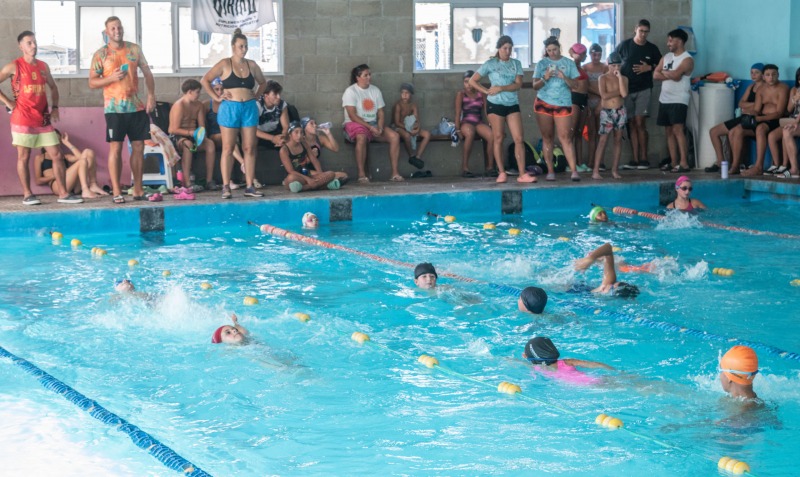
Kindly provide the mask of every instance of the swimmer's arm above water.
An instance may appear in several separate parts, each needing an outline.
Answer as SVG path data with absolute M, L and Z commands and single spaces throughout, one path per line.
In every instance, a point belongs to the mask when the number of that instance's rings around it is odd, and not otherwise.
M 249 334 L 248 330 L 239 324 L 237 315 L 235 313 L 231 313 L 231 319 L 235 328 L 244 336 L 246 336 Z
M 610 366 L 600 362 L 584 360 L 568 358 L 562 360 L 565 362 L 565 363 L 575 367 L 595 368 L 611 370 L 614 370 L 614 368 Z

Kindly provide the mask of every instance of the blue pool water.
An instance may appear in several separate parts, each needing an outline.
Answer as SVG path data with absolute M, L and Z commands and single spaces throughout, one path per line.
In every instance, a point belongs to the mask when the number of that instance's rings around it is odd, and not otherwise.
M 749 463 L 755 475 L 796 475 L 794 450 L 800 446 L 800 362 L 763 352 L 755 389 L 766 405 L 755 412 L 742 413 L 740 404 L 724 396 L 717 381 L 717 359 L 732 343 L 636 323 L 634 316 L 800 353 L 797 329 L 799 287 L 789 285 L 800 273 L 795 265 L 800 241 L 705 228 L 695 218 L 676 213 L 663 222 L 612 215 L 614 226 L 588 226 L 584 217 L 590 200 L 654 212 L 652 187 L 630 201 L 630 190 L 594 187 L 524 194 L 522 214 L 500 215 L 500 193 L 352 199 L 353 222 L 327 223 L 326 202 L 318 199 L 282 204 L 280 212 L 249 207 L 184 207 L 166 211 L 166 234 L 139 234 L 125 219 L 64 214 L 12 219 L 18 232 L 0 239 L 0 346 L 33 363 L 155 437 L 212 475 L 568 475 L 715 475 L 717 459 L 726 454 Z M 9 475 L 104 475 L 147 476 L 175 475 L 114 429 L 91 418 L 4 359 L 0 364 L 0 456 Z M 618 300 L 567 293 L 573 282 L 598 283 L 601 271 L 595 267 L 582 276 L 571 271 L 571 261 L 608 240 L 630 264 L 658 260 L 659 273 L 619 275 L 642 288 L 637 300 Z M 731 184 L 706 187 L 705 202 L 714 208 L 702 220 L 783 233 L 796 233 L 800 207 L 782 202 L 745 200 Z M 430 260 L 440 270 L 480 280 L 477 284 L 442 277 L 436 294 L 414 289 L 411 270 L 357 255 L 266 236 L 246 221 L 269 222 L 299 232 L 299 216 L 314 209 L 325 223 L 309 236 L 411 264 Z M 540 376 L 518 358 L 526 341 L 534 335 L 550 336 L 565 356 L 606 362 L 618 371 L 592 373 L 605 379 L 604 386 L 575 387 Z M 545 314 L 537 317 L 516 312 L 516 297 L 486 283 L 544 287 L 552 297 Z M 255 338 L 246 348 L 211 345 L 210 335 L 234 310 Z M 112 300 L 113 282 L 126 276 L 154 300 Z M 600 412 L 621 417 L 627 430 L 611 432 L 593 424 Z M 523 395 L 509 396 L 495 391 L 501 380 L 519 384 Z M 416 361 L 422 353 L 436 356 L 444 369 L 428 369 Z M 45 232 L 53 227 L 66 233 L 62 244 L 53 246 Z M 458 216 L 452 224 L 424 216 L 426 210 Z M 349 338 L 355 330 L 369 334 L 372 341 L 361 346 Z M 110 255 L 96 260 L 88 251 L 93 246 L 104 246 Z M 735 269 L 733 277 L 712 275 L 715 266 Z M 258 306 L 242 306 L 244 296 L 258 297 Z M 68 246 L 74 236 L 85 242 L 78 250 Z M 294 317 L 295 312 L 309 313 L 307 324 Z M 506 232 L 513 226 L 523 231 L 516 238 Z M 497 230 L 483 230 L 485 221 L 497 224 Z M 200 282 L 211 282 L 214 290 L 202 291 Z

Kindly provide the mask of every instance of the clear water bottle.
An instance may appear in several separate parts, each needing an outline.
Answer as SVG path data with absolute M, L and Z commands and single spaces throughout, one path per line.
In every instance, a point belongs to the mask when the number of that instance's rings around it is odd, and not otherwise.
M 721 178 L 724 179 L 728 179 L 729 175 L 729 164 L 727 160 L 723 160 L 721 164 Z
M 323 123 L 318 125 L 317 127 L 320 129 L 329 129 L 332 127 L 332 123 L 330 122 L 325 122 Z

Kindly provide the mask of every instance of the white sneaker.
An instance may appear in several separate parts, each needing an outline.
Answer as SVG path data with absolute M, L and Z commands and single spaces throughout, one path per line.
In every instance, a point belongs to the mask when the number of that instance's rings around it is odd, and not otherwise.
M 34 195 L 30 195 L 26 197 L 25 197 L 22 202 L 25 205 L 40 205 L 41 201 Z
M 242 185 L 234 183 L 236 182 L 231 181 L 229 185 L 231 190 L 235 190 L 241 188 L 242 186 Z
M 256 189 L 260 189 L 264 187 L 263 186 L 258 180 L 254 178 L 253 181 L 253 185 Z

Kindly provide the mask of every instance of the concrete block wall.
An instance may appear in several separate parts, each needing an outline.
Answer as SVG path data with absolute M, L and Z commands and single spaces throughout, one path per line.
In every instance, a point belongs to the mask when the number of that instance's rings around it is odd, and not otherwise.
M 414 4 L 409 0 L 284 0 L 284 75 L 271 77 L 284 85 L 284 99 L 296 105 L 302 115 L 314 115 L 319 121 L 333 121 L 335 136 L 340 139 L 343 116 L 340 97 L 349 83 L 349 70 L 361 63 L 369 63 L 373 74 L 373 83 L 380 87 L 387 103 L 386 115 L 391 114 L 391 106 L 398 97 L 400 83 L 411 82 L 415 84 L 424 127 L 433 127 L 443 115 L 453 118 L 454 98 L 462 83 L 462 73 L 414 72 L 413 46 L 414 42 L 413 20 Z M 652 25 L 650 40 L 666 52 L 666 33 L 677 25 L 691 25 L 691 0 L 624 0 L 622 38 L 630 37 L 639 18 L 648 18 Z M 31 28 L 31 2 L 14 0 L 10 9 L 4 10 L 4 19 L 0 20 L 0 54 L 4 63 L 18 56 L 16 36 L 22 29 Z M 102 92 L 88 89 L 87 78 L 62 79 L 56 79 L 62 95 L 61 104 L 67 106 L 101 106 Z M 434 175 L 457 175 L 460 170 L 461 148 L 451 148 L 449 143 L 432 143 L 425 159 Z M 520 95 L 526 140 L 536 141 L 540 136 L 532 110 L 534 92 L 530 88 L 521 90 Z M 351 146 L 343 146 L 339 153 L 325 152 L 323 157 L 326 168 L 345 171 L 354 176 L 356 171 Z M 666 146 L 662 130 L 655 125 L 657 99 L 653 100 L 653 116 L 649 122 L 651 163 L 666 156 Z M 158 99 L 171 102 L 178 98 L 180 83 L 187 77 L 161 76 L 156 78 Z M 371 145 L 370 152 L 373 175 L 378 180 L 389 178 L 386 145 Z M 266 182 L 280 182 L 275 164 L 259 166 L 259 179 L 264 170 Z M 483 170 L 482 153 L 476 147 L 469 166 L 477 173 Z M 407 175 L 413 170 L 406 162 L 406 153 L 401 151 L 401 172 Z M 530 82 L 532 69 L 526 72 L 525 81 Z M 625 147 L 624 162 L 630 155 L 629 148 Z M 657 85 L 654 94 L 655 99 L 660 89 Z

